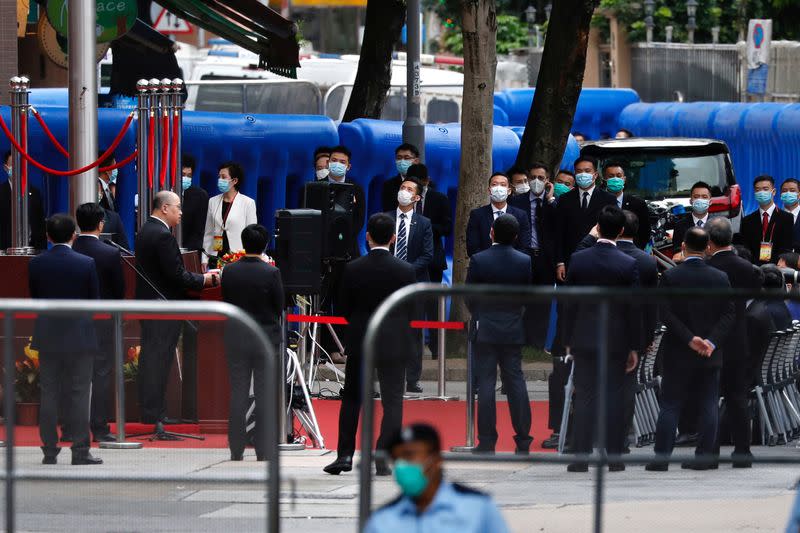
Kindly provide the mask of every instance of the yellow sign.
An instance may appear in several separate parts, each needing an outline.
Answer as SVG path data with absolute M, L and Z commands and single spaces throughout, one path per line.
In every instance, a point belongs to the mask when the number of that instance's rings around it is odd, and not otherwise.
M 367 0 L 292 0 L 291 7 L 366 7 L 367 3 Z

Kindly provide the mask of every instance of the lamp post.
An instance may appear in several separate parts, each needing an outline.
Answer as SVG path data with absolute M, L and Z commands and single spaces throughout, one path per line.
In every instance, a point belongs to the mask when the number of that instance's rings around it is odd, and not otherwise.
M 529 4 L 525 11 L 526 20 L 528 24 L 528 32 L 529 48 L 534 48 L 535 45 L 538 46 L 538 37 L 534 46 L 534 35 L 537 29 L 535 24 L 537 11 L 536 8 Z
M 720 28 L 719 26 L 715 26 L 711 28 L 712 36 L 712 43 L 714 44 L 718 44 L 719 42 L 719 38 Z
M 653 20 L 655 0 L 644 0 L 645 19 L 646 33 L 646 42 L 651 43 L 653 39 L 654 18 Z
M 694 33 L 697 28 L 696 23 L 696 13 L 698 5 L 697 0 L 687 0 L 686 7 L 688 18 L 687 30 L 688 30 L 688 43 L 694 43 Z
M 671 43 L 672 41 L 673 30 L 673 26 L 669 25 L 665 27 L 665 40 L 667 43 Z

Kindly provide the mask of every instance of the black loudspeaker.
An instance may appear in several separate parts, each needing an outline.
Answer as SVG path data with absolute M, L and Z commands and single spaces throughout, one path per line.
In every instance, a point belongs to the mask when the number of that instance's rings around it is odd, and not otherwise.
M 322 219 L 322 236 L 321 251 L 323 259 L 348 260 L 350 256 L 354 241 L 353 228 L 353 211 L 355 202 L 353 185 L 349 183 L 334 183 L 327 180 L 306 183 L 304 194 L 304 206 L 309 209 L 320 210 Z
M 320 234 L 322 230 L 322 218 L 320 210 L 306 209 L 276 210 L 276 220 L 275 249 L 276 263 L 281 272 L 281 276 L 286 294 L 319 294 L 321 285 L 321 269 L 322 263 Z

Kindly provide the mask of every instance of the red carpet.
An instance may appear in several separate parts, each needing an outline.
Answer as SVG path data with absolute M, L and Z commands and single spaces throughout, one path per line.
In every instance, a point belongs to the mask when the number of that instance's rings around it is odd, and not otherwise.
M 448 451 L 451 446 L 465 445 L 465 415 L 466 403 L 462 401 L 448 402 L 422 400 L 420 401 L 405 401 L 404 406 L 404 423 L 424 422 L 432 425 L 438 429 L 441 435 L 443 448 Z M 314 406 L 327 449 L 335 449 L 338 435 L 338 417 L 340 402 L 333 400 L 314 400 Z M 151 441 L 129 438 L 143 442 L 145 447 L 166 448 L 227 448 L 227 435 L 219 434 L 206 434 L 203 441 L 188 439 L 181 441 Z M 509 452 L 514 450 L 513 431 L 506 401 L 498 401 L 497 406 L 497 429 L 499 436 L 496 448 L 497 452 Z M 534 440 L 532 451 L 542 451 L 540 442 L 550 436 L 550 432 L 547 428 L 548 405 L 546 401 L 531 402 L 532 410 L 532 433 Z M 34 426 L 18 426 L 15 433 L 15 442 L 21 446 L 40 446 L 38 428 Z M 198 434 L 200 425 L 190 424 L 167 426 L 168 431 L 191 434 Z M 126 426 L 127 435 L 151 430 L 152 426 L 129 422 Z M 376 402 L 376 432 L 379 427 L 380 415 L 382 411 L 380 402 Z M 0 425 L 0 438 L 5 439 L 5 430 Z M 115 431 L 113 423 L 111 431 Z M 356 442 L 360 443 L 360 435 Z

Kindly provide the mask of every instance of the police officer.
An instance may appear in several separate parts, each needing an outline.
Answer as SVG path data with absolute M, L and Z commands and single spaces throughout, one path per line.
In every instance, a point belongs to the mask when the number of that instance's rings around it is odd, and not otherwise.
M 427 424 L 414 424 L 401 429 L 392 442 L 389 448 L 394 464 L 395 479 L 401 490 L 401 495 L 373 513 L 365 529 L 365 533 L 419 531 L 434 531 L 438 533 L 475 533 L 482 532 L 503 533 L 509 531 L 496 505 L 488 495 L 461 485 L 444 480 L 443 474 L 440 438 L 435 429 Z

